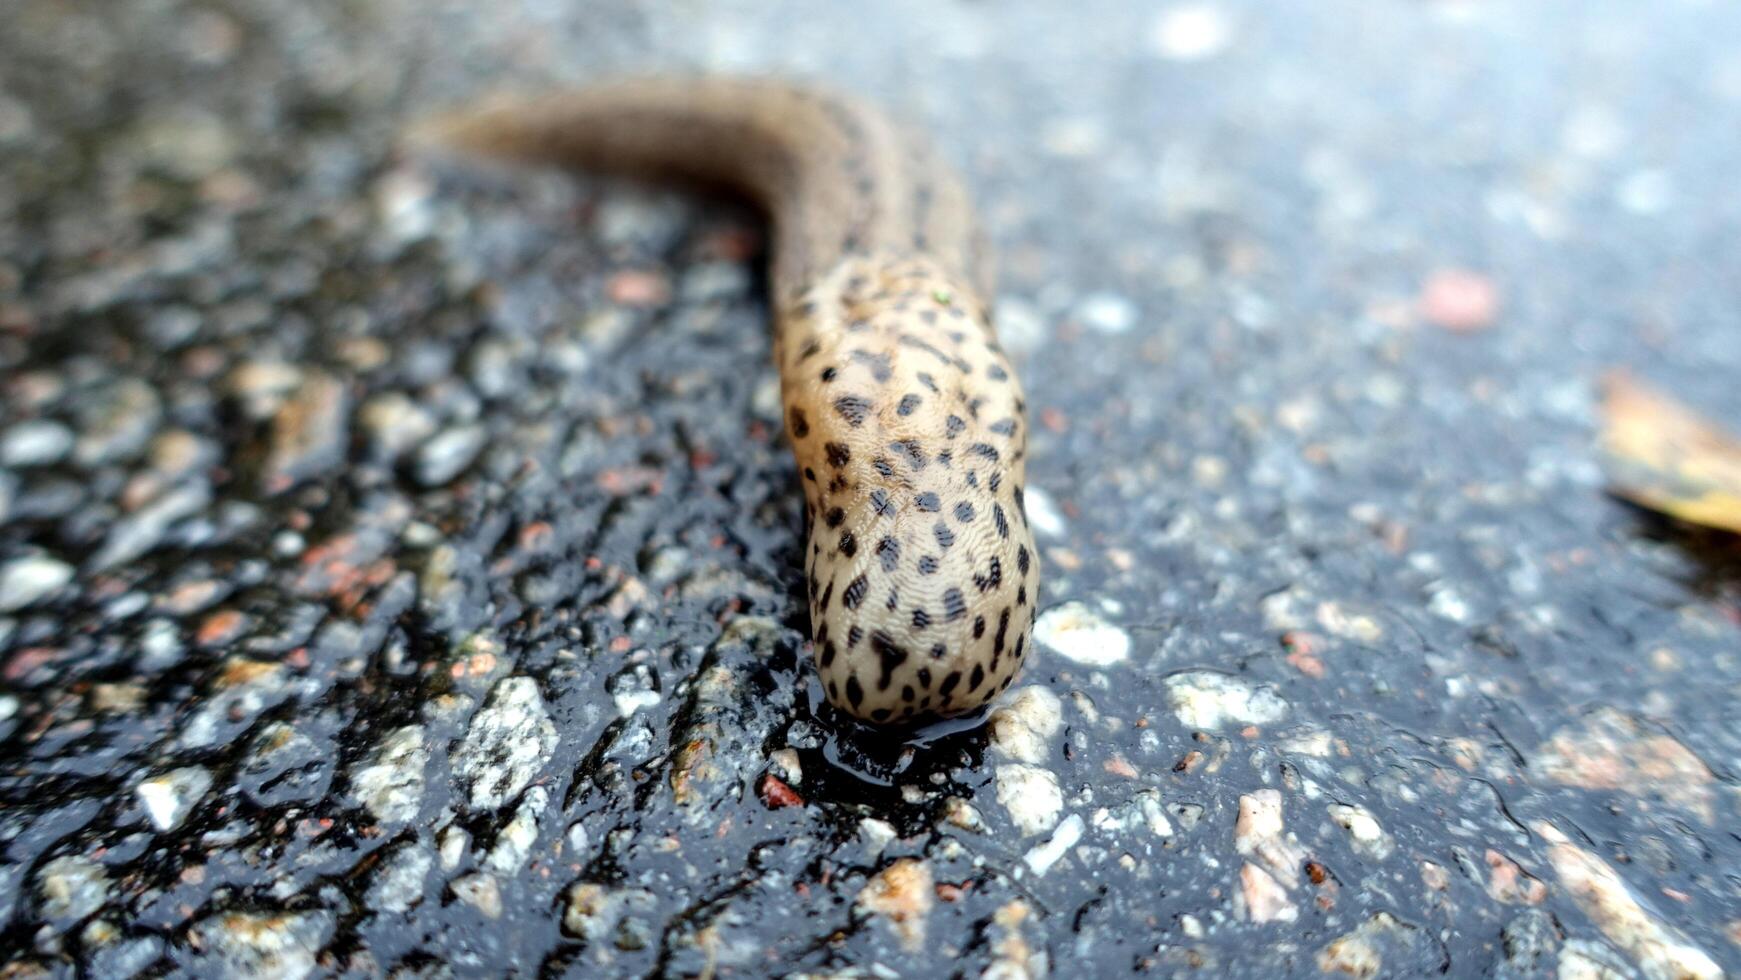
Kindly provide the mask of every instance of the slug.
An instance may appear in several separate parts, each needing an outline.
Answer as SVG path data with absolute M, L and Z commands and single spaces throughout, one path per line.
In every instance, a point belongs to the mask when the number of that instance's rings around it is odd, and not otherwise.
M 632 81 L 461 111 L 420 127 L 420 141 L 497 159 L 722 184 L 757 202 L 773 222 L 771 288 L 785 422 L 807 502 L 806 570 L 815 664 L 830 703 L 868 723 L 895 723 L 968 714 L 1010 686 L 1028 652 L 1038 593 L 1039 559 L 1024 510 L 1026 423 L 1023 391 L 991 325 L 991 265 L 963 183 L 926 143 L 865 103 L 790 83 L 759 79 L 667 78 Z

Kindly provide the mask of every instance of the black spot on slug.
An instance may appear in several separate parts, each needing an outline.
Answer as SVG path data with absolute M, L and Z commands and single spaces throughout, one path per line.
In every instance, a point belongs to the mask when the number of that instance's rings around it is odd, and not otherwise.
M 982 594 L 998 587 L 1001 583 L 1001 561 L 994 555 L 989 561 L 986 573 L 982 576 L 976 572 L 973 577 L 974 583 Z
M 900 554 L 900 546 L 893 538 L 885 537 L 877 544 L 875 551 L 881 563 L 882 569 L 886 572 L 892 572 L 898 567 Z
M 934 535 L 940 547 L 945 550 L 951 547 L 955 539 L 954 533 L 943 521 L 938 521 L 934 527 Z
M 917 440 L 908 439 L 904 440 L 897 440 L 889 444 L 889 449 L 903 454 L 911 468 L 916 471 L 922 470 L 928 461 L 928 458 L 921 448 Z
M 856 428 L 862 425 L 871 407 L 870 401 L 859 395 L 847 395 L 839 398 L 835 401 L 834 406 L 838 414 L 851 426 Z
M 874 511 L 879 516 L 890 516 L 894 511 L 894 505 L 889 496 L 885 491 L 879 489 L 871 491 L 870 498 Z
M 843 605 L 848 609 L 855 609 L 859 607 L 863 600 L 865 593 L 868 589 L 868 581 L 866 576 L 861 574 L 850 582 L 843 593 Z
M 871 647 L 879 659 L 880 674 L 878 682 L 878 690 L 886 690 L 891 682 L 894 670 L 908 660 L 908 652 L 883 631 L 878 630 L 871 633 Z
M 852 350 L 849 355 L 853 362 L 865 365 L 871 372 L 874 379 L 879 383 L 885 383 L 891 379 L 892 375 L 891 357 L 886 353 L 873 353 L 861 350 Z

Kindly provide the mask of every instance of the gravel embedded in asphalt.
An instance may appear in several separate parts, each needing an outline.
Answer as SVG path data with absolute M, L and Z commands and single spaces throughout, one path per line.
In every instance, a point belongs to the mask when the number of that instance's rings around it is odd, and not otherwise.
M 1002 975 L 1705 976 L 1741 971 L 1741 792 L 1741 556 L 1734 539 L 1671 525 L 1606 497 L 1592 439 L 1597 379 L 1623 365 L 1719 420 L 1741 417 L 1734 239 L 1741 14 L 1723 5 L 1250 3 L 876 4 L 845 18 L 786 2 L 564 8 L 438 2 L 123 4 L 19 0 L 0 9 L 0 921 L 6 975 Z M 999 327 L 1023 374 L 1033 422 L 1028 512 L 1043 552 L 1040 650 L 985 723 L 900 738 L 857 730 L 824 707 L 811 673 L 801 572 L 802 503 L 781 432 L 756 215 L 684 190 L 430 162 L 394 144 L 408 120 L 484 91 L 675 67 L 807 74 L 880 99 L 924 125 L 970 178 L 1001 257 Z

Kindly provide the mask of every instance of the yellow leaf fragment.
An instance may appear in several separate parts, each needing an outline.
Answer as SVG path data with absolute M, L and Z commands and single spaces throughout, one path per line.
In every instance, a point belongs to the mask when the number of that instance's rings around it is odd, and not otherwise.
M 1687 522 L 1741 533 L 1741 440 L 1675 400 L 1636 381 L 1621 371 L 1604 380 L 1602 443 L 1611 492 L 1629 501 Z

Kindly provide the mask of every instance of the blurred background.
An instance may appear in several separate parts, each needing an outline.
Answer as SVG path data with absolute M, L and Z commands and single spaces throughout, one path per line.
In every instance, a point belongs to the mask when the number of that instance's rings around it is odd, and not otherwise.
M 0 946 L 7 975 L 908 975 L 1080 976 L 1201 969 L 1217 975 L 1714 976 L 1741 968 L 1739 805 L 1741 570 L 1733 535 L 1677 524 L 1615 500 L 1602 465 L 1602 378 L 1622 368 L 1732 429 L 1740 415 L 1741 9 L 1725 3 L 1247 2 L 333 2 L 9 0 L 0 10 Z M 408 122 L 483 95 L 674 69 L 787 74 L 870 96 L 929 132 L 969 178 L 1000 256 L 999 333 L 1022 369 L 1034 421 L 1029 511 L 1047 559 L 1039 658 L 987 726 L 917 745 L 865 737 L 814 707 L 801 577 L 802 508 L 780 433 L 756 216 L 735 204 L 616 181 L 435 166 L 400 147 Z

